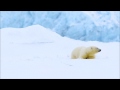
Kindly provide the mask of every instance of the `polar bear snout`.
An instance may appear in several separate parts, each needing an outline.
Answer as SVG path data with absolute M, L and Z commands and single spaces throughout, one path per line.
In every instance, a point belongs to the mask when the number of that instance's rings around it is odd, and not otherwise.
M 100 49 L 97 51 L 100 52 L 102 50 Z

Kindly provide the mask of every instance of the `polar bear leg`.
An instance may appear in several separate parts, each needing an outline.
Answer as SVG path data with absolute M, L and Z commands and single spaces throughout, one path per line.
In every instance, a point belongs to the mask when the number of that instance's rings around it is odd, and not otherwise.
M 94 56 L 91 56 L 87 57 L 87 59 L 94 59 L 96 57 Z
M 80 55 L 79 58 L 83 59 L 87 59 L 87 54 L 84 54 L 84 53 Z

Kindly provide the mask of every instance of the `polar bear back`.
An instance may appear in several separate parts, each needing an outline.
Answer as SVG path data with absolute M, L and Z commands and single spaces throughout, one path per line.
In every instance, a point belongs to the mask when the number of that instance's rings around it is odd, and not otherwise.
M 85 57 L 85 55 L 86 47 L 82 46 L 83 47 L 78 47 L 73 50 L 71 56 L 72 60 L 73 59 L 81 58 L 83 55 L 83 53 Z

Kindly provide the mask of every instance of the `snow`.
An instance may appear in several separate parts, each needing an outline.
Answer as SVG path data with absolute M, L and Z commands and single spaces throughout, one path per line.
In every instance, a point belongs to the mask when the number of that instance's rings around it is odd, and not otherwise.
M 67 37 L 62 37 L 58 34 L 54 32 L 49 29 L 39 25 L 33 25 L 28 27 L 22 28 L 5 28 L 1 29 L 1 78 L 4 79 L 118 79 L 119 77 L 119 49 L 119 42 L 113 42 L 105 43 L 97 41 L 83 41 L 71 39 Z M 75 47 L 80 46 L 90 46 L 92 45 L 96 46 L 100 48 L 101 48 L 102 51 L 100 53 L 96 54 L 96 59 L 72 59 L 70 58 L 71 54 L 71 52 Z
M 93 41 L 112 42 L 120 42 L 120 37 L 119 39 L 120 33 L 120 11 L 1 11 L 1 28 L 12 27 L 17 28 L 21 28 L 29 26 L 38 24 L 50 29 L 50 30 L 54 31 L 62 36 L 65 36 L 73 39 L 85 41 Z M 92 32 L 92 36 L 91 34 Z

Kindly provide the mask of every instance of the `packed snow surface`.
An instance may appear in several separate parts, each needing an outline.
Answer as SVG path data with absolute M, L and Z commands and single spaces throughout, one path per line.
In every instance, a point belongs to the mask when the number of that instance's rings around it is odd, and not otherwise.
M 67 37 L 62 37 L 58 34 L 50 30 L 39 25 L 33 25 L 25 28 L 5 28 L 1 29 L 1 78 L 4 79 L 33 79 L 110 79 L 115 79 L 119 78 L 119 42 L 103 43 L 104 42 L 90 41 L 87 42 L 78 40 L 71 39 Z M 96 54 L 96 59 L 71 59 L 71 52 L 75 47 L 80 46 L 90 46 L 92 45 L 96 46 L 100 48 L 101 48 L 102 51 L 100 53 Z

